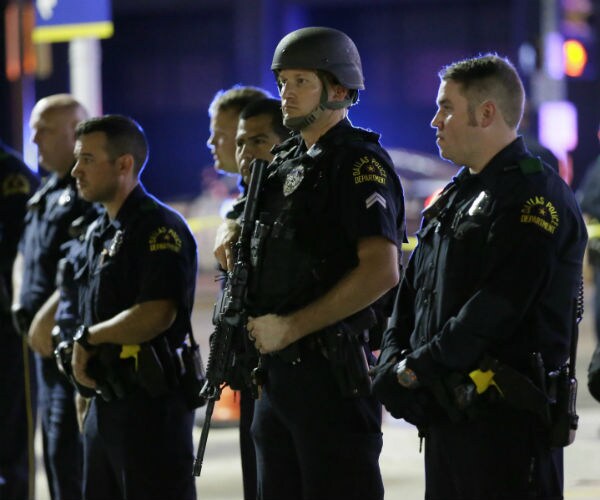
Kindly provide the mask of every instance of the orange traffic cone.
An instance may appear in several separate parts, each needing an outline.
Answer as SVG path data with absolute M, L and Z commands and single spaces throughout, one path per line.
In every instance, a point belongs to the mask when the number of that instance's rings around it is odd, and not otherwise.
M 220 398 L 215 405 L 212 420 L 216 426 L 222 426 L 237 425 L 240 418 L 240 396 L 238 391 L 233 391 L 227 386 L 222 389 Z

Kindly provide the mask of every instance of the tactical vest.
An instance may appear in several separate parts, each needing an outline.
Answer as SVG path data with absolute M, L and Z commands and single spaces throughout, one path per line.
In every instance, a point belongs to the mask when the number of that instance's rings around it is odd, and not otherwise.
M 379 146 L 377 134 L 359 129 L 345 127 L 336 133 L 323 138 L 308 151 L 303 151 L 300 137 L 294 137 L 276 149 L 276 157 L 269 167 L 264 189 L 260 195 L 259 212 L 251 244 L 252 266 L 248 296 L 249 310 L 254 314 L 276 313 L 285 314 L 298 309 L 315 300 L 326 292 L 350 270 L 358 265 L 357 242 L 346 235 L 340 222 L 344 208 L 341 204 L 338 186 L 342 169 L 348 167 L 343 160 L 349 149 L 367 150 L 379 157 L 385 156 L 386 163 L 391 164 L 386 152 Z

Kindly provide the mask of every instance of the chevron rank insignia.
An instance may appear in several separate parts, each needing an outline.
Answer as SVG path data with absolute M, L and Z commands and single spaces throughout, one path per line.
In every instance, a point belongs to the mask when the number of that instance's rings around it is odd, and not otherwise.
M 380 204 L 385 210 L 387 208 L 387 204 L 386 200 L 383 196 L 376 192 L 374 192 L 365 200 L 366 208 L 368 209 L 372 206 L 376 204 Z

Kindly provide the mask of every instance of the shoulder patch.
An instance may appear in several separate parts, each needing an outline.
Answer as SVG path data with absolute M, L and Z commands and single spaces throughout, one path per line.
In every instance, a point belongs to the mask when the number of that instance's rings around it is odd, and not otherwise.
M 559 225 L 560 221 L 558 213 L 552 203 L 544 198 L 543 196 L 533 196 L 525 202 L 521 209 L 520 222 L 527 224 L 534 224 L 550 234 L 554 234 Z
M 31 190 L 31 186 L 29 181 L 25 175 L 19 174 L 10 174 L 3 180 L 1 190 L 3 196 L 6 197 L 21 194 L 25 195 L 29 194 Z
M 527 175 L 537 173 L 543 170 L 542 164 L 540 159 L 536 157 L 531 157 L 522 159 L 518 163 L 519 167 L 523 174 Z
M 358 159 L 353 163 L 352 172 L 354 184 L 361 184 L 367 182 L 374 182 L 383 185 L 385 185 L 387 181 L 387 173 L 385 169 L 381 164 L 378 159 L 371 155 L 364 155 Z
M 182 240 L 174 229 L 162 226 L 151 233 L 148 242 L 150 252 L 165 250 L 169 250 L 174 252 L 179 253 L 182 247 Z

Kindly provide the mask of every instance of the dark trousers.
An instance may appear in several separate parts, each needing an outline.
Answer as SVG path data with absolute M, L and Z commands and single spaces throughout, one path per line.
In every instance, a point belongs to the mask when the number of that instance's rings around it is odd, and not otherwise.
M 0 338 L 1 342 L 0 355 L 0 500 L 26 500 L 29 496 L 29 459 L 34 460 L 29 455 L 28 430 L 29 421 L 34 426 L 36 415 L 36 397 L 35 362 L 31 352 L 27 347 L 28 363 L 29 369 L 27 375 L 30 386 L 30 393 L 26 392 L 26 379 L 24 368 L 23 339 L 13 331 L 10 318 L 1 318 L 0 323 Z
M 159 397 L 151 398 L 140 391 L 120 400 L 105 402 L 98 396 L 93 398 L 84 425 L 84 464 L 83 487 L 85 500 L 148 500 L 152 499 L 195 500 L 196 494 L 192 470 L 194 458 L 192 440 L 193 412 L 188 410 L 181 395 L 178 391 Z
M 38 406 L 41 419 L 44 462 L 51 498 L 55 500 L 71 500 L 81 498 L 81 475 L 83 458 L 82 451 L 82 442 L 77 423 L 75 400 L 75 390 L 71 383 L 59 372 L 54 358 L 43 358 L 36 354 L 36 363 L 38 386 Z
M 269 358 L 267 365 L 267 380 L 260 399 L 256 401 L 252 431 L 257 453 L 258 495 L 259 500 L 315 500 L 319 499 L 338 500 L 382 500 L 383 486 L 378 461 L 382 445 L 380 405 L 373 398 L 342 398 L 334 379 L 328 361 L 320 352 L 306 349 L 300 364 L 292 365 L 276 356 Z
M 244 500 L 255 500 L 257 492 L 257 478 L 256 455 L 254 443 L 251 434 L 251 426 L 253 419 L 255 399 L 253 398 L 252 393 L 249 389 L 242 389 L 240 392 L 240 413 L 239 432 L 241 460 L 243 483 Z
M 434 425 L 427 431 L 425 442 L 425 456 L 426 500 L 563 500 L 563 476 L 562 449 L 551 450 L 544 446 L 543 437 L 530 415 L 508 410 L 498 412 L 493 419 L 478 420 L 457 424 L 450 423 Z

